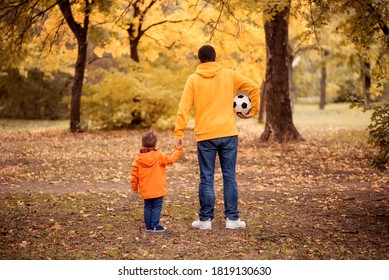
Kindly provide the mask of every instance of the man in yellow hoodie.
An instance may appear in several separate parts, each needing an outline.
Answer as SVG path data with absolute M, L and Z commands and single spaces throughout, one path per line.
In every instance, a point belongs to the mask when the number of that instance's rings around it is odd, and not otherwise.
M 187 79 L 179 105 L 175 126 L 174 134 L 176 145 L 181 144 L 181 140 L 192 109 L 194 107 L 195 121 L 195 131 L 200 171 L 199 196 L 200 206 L 198 220 L 192 223 L 193 228 L 206 229 L 211 229 L 214 216 L 215 195 L 214 190 L 214 175 L 216 155 L 218 154 L 223 176 L 224 212 L 226 220 L 226 228 L 231 229 L 244 228 L 247 224 L 239 219 L 237 182 L 236 181 L 236 166 L 238 146 L 238 131 L 236 123 L 236 116 L 233 110 L 233 100 L 238 91 L 246 91 L 252 101 L 252 108 L 248 115 L 238 115 L 244 119 L 254 117 L 259 111 L 259 87 L 255 82 L 233 70 L 222 67 L 216 60 L 216 52 L 212 46 L 204 45 L 199 49 L 198 54 L 199 63 L 194 74 L 190 75 Z

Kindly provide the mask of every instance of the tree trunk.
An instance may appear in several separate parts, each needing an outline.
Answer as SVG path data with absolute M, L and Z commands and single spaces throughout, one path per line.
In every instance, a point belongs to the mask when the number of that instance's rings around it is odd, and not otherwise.
M 142 28 L 144 16 L 144 11 L 141 11 L 140 7 L 143 1 L 139 0 L 135 0 L 137 1 L 133 1 L 130 5 L 132 6 L 133 10 L 133 20 L 138 22 L 137 23 L 136 25 L 134 22 L 129 23 L 129 27 L 127 28 L 128 36 L 129 34 L 130 50 L 130 56 L 135 62 L 139 62 L 138 46 L 139 46 L 140 39 L 143 34 Z M 151 3 L 155 2 L 154 0 L 149 4 L 153 5 Z
M 368 61 L 364 61 L 362 65 L 363 69 L 363 94 L 364 98 L 365 106 L 366 107 L 370 106 L 371 101 L 370 90 L 371 85 L 370 66 L 370 62 Z
M 265 119 L 266 112 L 265 109 L 265 100 L 266 102 L 265 93 L 266 92 L 265 89 L 266 85 L 264 80 L 261 85 L 260 92 L 260 101 L 261 99 L 260 105 L 258 117 L 258 122 L 260 123 L 264 123 Z
M 267 55 L 266 78 L 266 120 L 265 129 L 260 138 L 261 141 L 272 141 L 281 143 L 304 140 L 293 124 L 291 106 L 289 92 L 288 66 L 289 62 L 288 55 L 288 19 L 290 3 L 281 11 L 277 11 L 275 15 L 272 19 L 265 22 L 265 30 Z
M 325 108 L 326 100 L 326 80 L 327 78 L 326 67 L 324 64 L 321 68 L 321 74 L 320 91 L 320 98 L 319 109 L 323 110 Z
M 86 39 L 81 39 L 78 44 L 78 52 L 76 65 L 75 70 L 75 77 L 74 82 L 72 88 L 71 97 L 70 120 L 70 132 L 77 132 L 81 130 L 80 126 L 81 122 L 81 98 L 84 76 L 86 63 L 87 53 L 87 43 Z
M 325 50 L 324 52 L 323 59 L 323 64 L 321 68 L 321 73 L 320 92 L 320 100 L 319 107 L 322 111 L 325 107 L 326 101 L 326 88 L 327 80 L 326 63 L 326 59 L 329 54 L 329 51 Z
M 293 112 L 293 110 L 295 101 L 293 91 L 294 91 L 293 74 L 293 61 L 294 57 L 292 48 L 289 43 L 288 46 L 288 76 L 289 90 L 289 94 L 291 102 L 291 108 Z
M 73 86 L 72 86 L 70 110 L 70 131 L 74 133 L 80 131 L 81 115 L 81 98 L 87 55 L 87 36 L 89 21 L 89 17 L 93 3 L 93 1 L 85 0 L 85 6 L 84 15 L 83 26 L 76 22 L 72 13 L 71 5 L 69 0 L 59 0 L 58 4 L 63 15 L 67 23 L 75 36 L 77 40 L 78 46 L 78 50 L 77 59 L 75 67 L 75 73 Z
M 130 32 L 128 32 L 130 37 L 130 56 L 134 61 L 139 63 L 140 59 L 139 61 L 138 47 L 140 39 L 141 38 L 132 38 Z

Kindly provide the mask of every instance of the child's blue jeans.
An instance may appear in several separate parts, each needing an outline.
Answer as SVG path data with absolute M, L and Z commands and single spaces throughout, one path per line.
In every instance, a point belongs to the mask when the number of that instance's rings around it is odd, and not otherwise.
M 223 177 L 223 189 L 225 213 L 225 217 L 231 220 L 236 220 L 239 218 L 238 213 L 238 195 L 236 177 L 236 168 L 238 145 L 238 136 L 232 136 L 230 137 L 226 137 L 207 140 L 197 142 L 198 158 L 200 169 L 199 200 L 200 202 L 199 218 L 201 221 L 212 220 L 214 216 L 215 197 L 214 188 L 214 182 L 215 162 L 216 156 L 218 154 Z
M 147 230 L 151 230 L 155 227 L 159 225 L 163 202 L 163 197 L 159 197 L 161 198 L 145 199 L 144 202 L 144 219 L 145 225 Z

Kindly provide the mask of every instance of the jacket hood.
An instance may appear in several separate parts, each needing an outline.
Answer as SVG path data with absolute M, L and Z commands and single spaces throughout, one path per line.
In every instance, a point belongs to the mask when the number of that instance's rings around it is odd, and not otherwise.
M 156 151 L 149 151 L 151 152 L 137 154 L 135 159 L 139 164 L 144 166 L 149 167 L 155 164 L 158 159 L 159 155 L 160 154 Z
M 204 78 L 212 78 L 217 75 L 217 74 L 220 70 L 222 67 L 219 63 L 215 62 L 205 62 L 207 63 L 202 63 L 197 66 L 196 71 L 195 73 L 199 75 Z

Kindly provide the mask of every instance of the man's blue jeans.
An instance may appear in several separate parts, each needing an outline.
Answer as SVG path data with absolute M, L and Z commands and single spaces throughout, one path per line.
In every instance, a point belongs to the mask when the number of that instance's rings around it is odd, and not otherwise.
M 151 230 L 155 227 L 159 225 L 162 208 L 163 202 L 163 197 L 159 197 L 161 198 L 145 199 L 144 202 L 144 219 L 145 225 L 147 230 Z
M 214 190 L 214 176 L 216 155 L 218 154 L 223 177 L 223 188 L 225 215 L 229 220 L 238 220 L 238 195 L 236 177 L 236 166 L 238 146 L 238 136 L 232 136 L 230 137 L 218 138 L 197 142 L 198 158 L 200 169 L 199 197 L 200 205 L 199 218 L 201 221 L 212 220 L 214 216 L 215 195 Z

